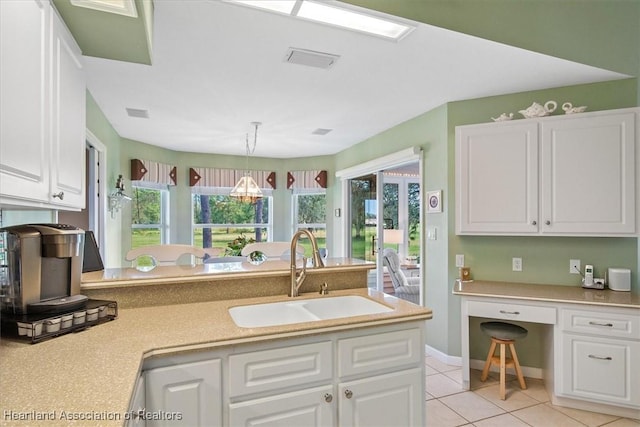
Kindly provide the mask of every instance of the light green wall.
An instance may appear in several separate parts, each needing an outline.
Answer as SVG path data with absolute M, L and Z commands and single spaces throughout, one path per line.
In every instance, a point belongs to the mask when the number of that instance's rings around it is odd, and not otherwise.
M 88 90 L 87 92 L 86 101 L 86 126 L 101 143 L 105 145 L 107 153 L 106 164 L 100 165 L 106 168 L 106 177 L 108 192 L 113 191 L 120 169 L 119 162 L 121 139 L 110 123 L 108 121 Z M 119 267 L 121 240 L 121 233 L 120 214 L 113 218 L 107 214 L 106 221 L 105 239 L 107 243 L 105 248 L 101 248 L 103 251 L 104 261 L 105 267 Z

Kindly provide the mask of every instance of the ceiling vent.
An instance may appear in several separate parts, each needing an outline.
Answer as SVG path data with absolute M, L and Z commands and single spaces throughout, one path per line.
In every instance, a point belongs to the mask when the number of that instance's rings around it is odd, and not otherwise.
M 302 49 L 296 48 L 289 48 L 285 60 L 286 62 L 296 64 L 319 68 L 328 69 L 333 66 L 340 56 L 338 55 Z
M 314 135 L 325 135 L 332 131 L 332 129 L 318 128 L 311 133 Z
M 148 110 L 143 109 L 127 108 L 126 109 L 127 113 L 130 117 L 143 118 L 149 118 L 149 114 Z

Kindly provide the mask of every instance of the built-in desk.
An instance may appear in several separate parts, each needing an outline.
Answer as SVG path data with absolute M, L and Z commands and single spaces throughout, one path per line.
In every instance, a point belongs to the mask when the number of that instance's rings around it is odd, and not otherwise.
M 469 317 L 476 317 L 536 323 L 549 325 L 540 345 L 543 346 L 545 357 L 543 372 L 545 383 L 554 404 L 636 418 L 640 418 L 640 384 L 637 373 L 640 368 L 640 296 L 636 293 L 586 289 L 580 287 L 481 281 L 457 281 L 452 292 L 461 297 L 462 377 L 464 389 L 470 388 L 469 358 Z

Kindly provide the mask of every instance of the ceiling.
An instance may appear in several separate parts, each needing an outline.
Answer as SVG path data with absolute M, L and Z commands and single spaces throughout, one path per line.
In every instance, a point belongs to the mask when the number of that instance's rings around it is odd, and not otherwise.
M 332 155 L 394 126 L 448 102 L 502 94 L 624 78 L 629 76 L 418 23 L 409 35 L 397 42 L 216 0 L 154 1 L 152 65 L 86 56 L 87 86 L 93 97 L 120 136 L 177 151 L 245 155 L 245 135 L 254 131 L 250 122 L 262 122 L 254 155 L 259 157 L 286 158 Z M 338 61 L 328 70 L 287 63 L 284 59 L 290 46 L 339 55 Z M 125 108 L 148 110 L 149 118 L 129 117 Z M 90 50 L 77 31 L 69 24 L 85 53 Z M 332 129 L 325 136 L 312 134 L 317 128 Z

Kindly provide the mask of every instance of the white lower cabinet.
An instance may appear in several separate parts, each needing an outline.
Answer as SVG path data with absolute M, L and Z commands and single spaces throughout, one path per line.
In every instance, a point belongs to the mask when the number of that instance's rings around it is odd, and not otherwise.
M 339 387 L 339 414 L 338 425 L 342 427 L 372 426 L 422 426 L 424 418 L 424 394 L 423 389 L 424 379 L 423 370 L 416 368 L 408 370 L 341 383 Z
M 561 311 L 560 333 L 556 345 L 560 347 L 556 352 L 556 363 L 558 367 L 556 377 L 556 395 L 583 400 L 595 403 L 609 404 L 636 409 L 640 409 L 640 383 L 637 372 L 640 367 L 640 331 L 638 327 L 640 320 L 637 312 L 620 310 L 587 310 L 565 309 Z
M 169 357 L 166 362 L 156 360 L 144 370 L 147 413 L 182 414 L 182 419 L 174 424 L 197 426 L 271 426 L 276 427 L 353 426 L 418 427 L 425 423 L 424 402 L 424 324 L 418 320 L 399 324 L 355 329 L 343 332 L 329 332 L 309 337 L 284 339 L 218 348 L 204 354 Z M 146 419 L 147 425 L 171 425 L 173 421 L 154 421 Z
M 333 385 L 324 386 L 287 393 L 283 393 L 263 398 L 236 403 L 229 405 L 229 426 L 285 426 L 308 427 L 329 427 L 335 425 L 335 413 L 333 401 Z
M 569 356 L 568 362 L 563 368 L 563 394 L 568 396 L 603 402 L 635 406 L 640 405 L 640 383 L 637 372 L 633 373 L 632 369 L 632 361 L 640 361 L 640 342 L 598 337 L 591 337 L 572 334 L 564 334 L 563 339 L 564 353 Z
M 151 369 L 145 372 L 146 405 L 145 410 L 147 426 L 214 426 L 222 424 L 222 411 L 221 390 L 222 376 L 220 359 L 201 361 Z

